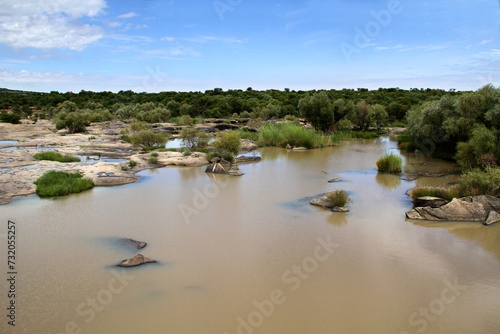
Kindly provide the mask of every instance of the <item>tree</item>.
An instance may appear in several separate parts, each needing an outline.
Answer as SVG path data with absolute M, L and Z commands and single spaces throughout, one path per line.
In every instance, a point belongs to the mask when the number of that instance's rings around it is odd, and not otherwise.
M 299 101 L 299 109 L 302 115 L 313 125 L 315 129 L 322 131 L 326 131 L 334 124 L 335 120 L 334 114 L 334 110 L 326 92 L 321 91 L 311 96 L 307 96 L 303 98 Z
M 364 131 L 368 130 L 369 127 L 372 121 L 371 113 L 369 111 L 369 105 L 365 102 L 367 101 L 361 100 L 363 101 L 358 102 L 354 110 L 348 117 L 350 120 L 359 130 Z
M 187 127 L 182 129 L 179 136 L 183 143 L 183 145 L 189 149 L 202 148 L 206 147 L 208 144 L 208 135 L 206 132 L 198 130 L 195 128 Z
M 385 107 L 379 104 L 377 104 L 369 106 L 368 111 L 372 120 L 374 121 L 377 127 L 377 130 L 380 130 L 381 127 L 386 124 L 386 121 L 388 117 L 388 115 L 385 109 Z
M 229 161 L 233 161 L 235 156 L 237 155 L 241 147 L 241 139 L 239 134 L 235 132 L 223 132 L 218 134 L 216 139 L 212 145 L 217 153 L 223 158 Z

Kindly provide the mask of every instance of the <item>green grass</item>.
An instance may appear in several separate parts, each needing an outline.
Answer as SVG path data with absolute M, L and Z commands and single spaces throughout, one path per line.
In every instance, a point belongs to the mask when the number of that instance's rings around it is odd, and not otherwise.
M 440 187 L 417 187 L 412 189 L 411 196 L 414 199 L 424 196 L 430 196 L 443 198 L 450 201 L 454 198 L 459 198 L 469 196 L 487 195 L 496 196 L 500 196 L 500 167 L 489 167 L 484 170 L 478 169 L 471 170 L 463 173 L 458 184 L 448 188 Z
M 353 138 L 353 136 L 352 131 L 348 130 L 339 130 L 332 132 L 330 136 L 332 141 L 332 142 L 337 143 L 342 142 L 340 141 L 345 140 Z
M 376 164 L 379 172 L 383 172 L 392 173 L 396 174 L 401 173 L 403 160 L 400 156 L 396 155 L 397 154 L 389 153 L 391 154 L 386 154 L 377 160 Z
M 285 147 L 289 145 L 293 147 L 305 147 L 309 149 L 329 146 L 334 145 L 330 137 L 318 131 L 304 128 L 297 124 L 288 122 L 289 123 L 264 124 L 260 129 L 257 145 L 262 146 L 272 146 Z
M 351 132 L 352 138 L 368 139 L 379 138 L 381 133 L 372 131 L 356 131 L 352 130 Z
M 129 163 L 128 164 L 130 168 L 134 168 L 137 164 L 137 162 L 133 160 L 129 160 Z
M 411 190 L 411 197 L 414 199 L 421 197 L 427 196 L 436 197 L 442 198 L 450 202 L 454 198 L 461 197 L 461 191 L 459 185 L 448 188 L 440 187 L 416 187 Z
M 74 193 L 78 193 L 94 187 L 94 183 L 89 178 L 82 178 L 82 175 L 78 172 L 71 173 L 59 171 L 49 171 L 43 175 L 34 182 L 37 186 L 36 193 L 41 197 L 45 197 L 62 196 Z
M 391 127 L 397 127 L 406 128 L 407 126 L 407 124 L 400 122 L 396 122 L 388 126 Z
M 151 164 L 156 164 L 158 161 L 157 156 L 150 156 L 148 159 L 148 163 Z
M 348 203 L 350 202 L 350 197 L 348 192 L 344 190 L 336 190 L 326 194 L 327 197 L 331 204 L 335 207 L 343 207 Z
M 258 141 L 260 136 L 261 135 L 257 132 L 251 132 L 247 130 L 243 129 L 239 130 L 232 130 L 233 132 L 237 132 L 240 136 L 241 139 L 248 139 L 254 141 Z
M 78 158 L 70 155 L 64 155 L 64 156 L 57 152 L 51 151 L 46 151 L 44 152 L 35 154 L 33 157 L 38 160 L 43 160 L 56 161 L 65 163 L 70 162 L 78 162 L 82 161 Z
M 157 152 L 153 152 L 152 154 L 151 152 L 151 157 L 158 157 L 158 153 Z

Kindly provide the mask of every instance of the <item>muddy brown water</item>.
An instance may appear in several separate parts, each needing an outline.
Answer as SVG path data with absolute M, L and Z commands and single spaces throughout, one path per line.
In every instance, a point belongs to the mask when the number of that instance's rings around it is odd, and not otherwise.
M 396 150 L 396 143 L 384 138 L 377 140 L 353 141 L 328 149 L 297 152 L 274 148 L 260 149 L 262 163 L 241 166 L 243 177 L 208 176 L 202 168 L 167 168 L 140 172 L 141 182 L 119 187 L 99 187 L 87 192 L 58 199 L 41 200 L 35 196 L 14 199 L 10 205 L 0 207 L 2 251 L 0 268 L 3 278 L 6 272 L 6 219 L 15 221 L 17 229 L 16 328 L 7 325 L 7 283 L 2 278 L 0 298 L 2 307 L 1 333 L 263 333 L 267 334 L 342 333 L 440 333 L 495 334 L 500 332 L 500 225 L 485 227 L 478 223 L 418 223 L 405 220 L 404 212 L 411 209 L 411 202 L 404 192 L 416 185 L 454 183 L 458 177 L 424 178 L 409 182 L 392 175 L 377 174 L 374 163 L 382 153 Z M 308 204 L 312 197 L 339 187 L 350 192 L 352 200 L 350 214 L 332 213 Z M 139 253 L 120 244 L 119 238 L 131 238 L 149 243 L 140 253 L 160 262 L 123 271 L 114 264 Z M 455 169 L 450 163 L 407 154 L 405 161 L 406 171 L 439 171 Z M 336 177 L 345 181 L 330 184 L 326 181 Z

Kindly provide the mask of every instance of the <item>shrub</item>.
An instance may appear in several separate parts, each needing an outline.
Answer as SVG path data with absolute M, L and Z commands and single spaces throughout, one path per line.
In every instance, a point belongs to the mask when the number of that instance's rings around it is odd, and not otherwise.
M 151 147 L 156 146 L 162 146 L 166 143 L 168 139 L 166 134 L 162 133 L 155 133 L 150 129 L 146 130 L 142 130 L 129 136 L 130 142 L 134 145 L 139 145 Z
M 401 157 L 395 154 L 391 153 L 390 154 L 386 154 L 377 160 L 376 164 L 379 172 L 396 173 L 394 174 L 401 173 L 402 169 L 402 163 L 403 161 Z
M 20 115 L 16 113 L 8 113 L 4 111 L 3 110 L 0 114 L 0 122 L 16 124 L 18 124 L 20 123 L 21 115 Z
M 62 196 L 73 193 L 78 193 L 94 187 L 94 183 L 89 178 L 82 178 L 82 175 L 78 172 L 71 173 L 59 171 L 49 171 L 43 175 L 34 182 L 37 186 L 36 193 L 41 197 L 58 196 Z
M 133 160 L 129 160 L 129 163 L 128 164 L 130 168 L 134 168 L 137 164 L 137 162 Z
M 96 137 L 95 136 L 91 136 L 89 137 L 88 138 L 89 141 L 96 139 Z
M 233 155 L 237 155 L 241 147 L 241 143 L 239 134 L 235 132 L 224 132 L 218 134 L 216 139 L 213 143 L 213 146 L 216 152 L 221 156 L 223 156 L 228 153 Z
M 149 130 L 152 128 L 145 122 L 133 122 L 130 126 L 130 130 L 133 132 L 139 132 L 143 130 Z M 121 131 L 124 130 L 123 128 Z M 128 133 L 123 133 L 126 134 Z
M 157 152 L 153 152 L 152 154 L 151 152 L 151 157 L 158 157 L 158 153 Z
M 202 148 L 206 147 L 208 144 L 208 135 L 206 132 L 198 130 L 195 128 L 184 128 L 180 133 L 179 137 L 182 141 L 184 146 L 189 149 Z
M 148 163 L 151 164 L 156 164 L 158 160 L 157 158 L 157 154 L 156 156 L 151 155 L 148 159 Z
M 57 152 L 51 151 L 48 151 L 40 153 L 34 155 L 33 157 L 38 160 L 45 160 L 62 162 L 66 163 L 67 162 L 78 162 L 82 161 L 77 157 L 74 157 L 70 155 L 64 155 L 64 156 Z
M 462 194 L 472 196 L 479 195 L 489 195 L 496 196 L 500 195 L 500 167 L 486 167 L 484 170 L 478 169 L 471 170 L 463 174 L 460 180 L 460 184 L 462 188 Z
M 332 205 L 332 206 L 337 207 L 343 207 L 348 203 L 350 202 L 350 197 L 348 192 L 344 190 L 336 190 L 325 194 Z
M 190 126 L 194 124 L 194 121 L 191 116 L 187 115 L 183 115 L 176 121 L 177 125 L 182 126 Z

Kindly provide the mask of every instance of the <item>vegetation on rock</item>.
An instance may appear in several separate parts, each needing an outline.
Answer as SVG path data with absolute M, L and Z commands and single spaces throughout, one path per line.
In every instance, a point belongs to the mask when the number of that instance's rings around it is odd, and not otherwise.
M 34 182 L 37 185 L 36 192 L 40 197 L 62 196 L 74 193 L 78 193 L 92 188 L 95 184 L 89 178 L 83 178 L 79 172 L 72 173 L 59 171 L 49 171 L 43 175 Z

